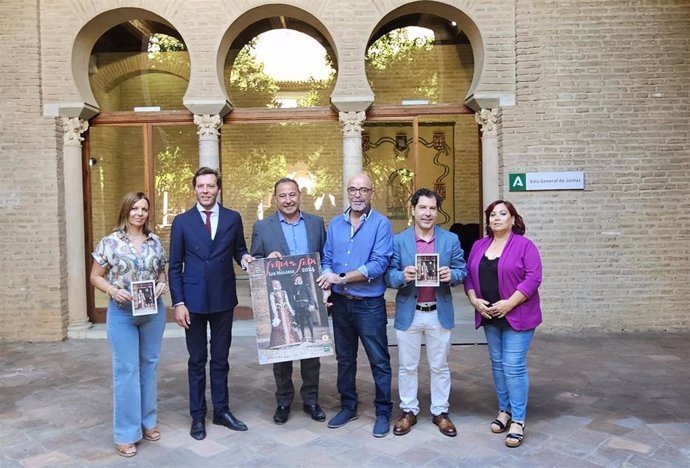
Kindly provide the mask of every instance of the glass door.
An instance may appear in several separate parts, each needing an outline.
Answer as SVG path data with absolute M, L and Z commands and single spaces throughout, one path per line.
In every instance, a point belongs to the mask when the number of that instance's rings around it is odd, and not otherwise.
M 153 231 L 160 236 L 164 248 L 168 253 L 170 228 L 174 216 L 189 208 L 193 203 L 194 198 L 191 186 L 191 178 L 198 165 L 198 139 L 195 126 L 190 122 L 186 124 L 151 122 L 137 122 L 126 124 L 97 123 L 91 126 L 88 135 L 88 144 L 84 145 L 86 174 L 85 183 L 86 224 L 87 230 L 87 269 L 91 267 L 91 253 L 96 243 L 104 236 L 113 231 L 116 224 L 122 198 L 127 192 L 140 191 L 146 193 L 151 202 L 150 221 Z M 88 284 L 88 316 L 93 323 L 104 323 L 108 298 Z M 166 304 L 170 304 L 170 297 L 165 297 Z
M 365 123 L 363 131 L 363 168 L 374 180 L 376 191 L 372 206 L 390 218 L 395 233 L 399 233 L 413 223 L 410 206 L 410 199 L 415 190 L 424 187 L 438 192 L 443 201 L 438 211 L 437 225 L 455 233 L 468 251 L 471 246 L 466 244 L 461 237 L 468 231 L 476 239 L 481 222 L 480 211 L 481 202 L 479 147 L 477 143 L 477 127 L 472 114 L 401 115 L 386 119 L 370 119 Z M 453 330 L 452 344 L 485 343 L 483 333 L 474 329 L 474 312 L 460 286 L 453 290 L 456 326 Z M 386 295 L 387 301 L 394 302 L 395 291 L 389 289 Z M 397 342 L 393 335 L 392 342 Z

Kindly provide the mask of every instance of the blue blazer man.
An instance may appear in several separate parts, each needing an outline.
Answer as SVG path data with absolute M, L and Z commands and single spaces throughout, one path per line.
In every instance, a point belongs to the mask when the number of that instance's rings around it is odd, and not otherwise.
M 169 266 L 169 281 L 176 322 L 185 329 L 186 344 L 189 355 L 188 366 L 190 413 L 192 420 L 190 435 L 195 439 L 200 440 L 206 438 L 205 419 L 207 408 L 205 395 L 206 383 L 206 364 L 208 360 L 208 331 L 210 327 L 210 367 L 211 392 L 214 414 L 213 423 L 225 426 L 233 430 L 246 431 L 246 425 L 230 413 L 228 403 L 228 379 L 229 367 L 228 358 L 232 335 L 233 311 L 238 302 L 237 298 L 233 260 L 244 267 L 251 259 L 247 251 L 240 213 L 225 208 L 216 202 L 222 181 L 218 172 L 203 166 L 195 174 L 192 183 L 197 201 L 196 205 L 186 212 L 175 217 L 171 228 Z
M 254 224 L 252 236 L 251 255 L 258 258 L 265 258 L 277 252 L 281 256 L 317 252 L 322 256 L 326 235 L 323 218 L 300 211 L 300 192 L 297 182 L 291 179 L 284 178 L 275 183 L 274 196 L 278 211 Z M 316 421 L 325 421 L 325 415 L 318 403 L 318 396 L 320 361 L 318 357 L 300 360 L 302 383 L 300 392 L 304 410 Z M 277 408 L 273 419 L 276 424 L 284 424 L 288 418 L 295 391 L 292 379 L 293 361 L 274 363 L 273 371 L 277 389 L 276 394 Z M 283 228 L 293 231 L 289 245 Z M 304 230 L 299 227 L 299 219 L 303 220 Z
M 420 188 L 411 197 L 413 225 L 394 237 L 393 255 L 385 277 L 389 287 L 398 288 L 394 326 L 398 343 L 399 366 L 398 385 L 402 415 L 394 426 L 394 435 L 406 435 L 416 423 L 420 411 L 418 394 L 418 367 L 422 340 L 426 345 L 430 376 L 429 383 L 431 396 L 430 409 L 432 420 L 442 434 L 453 438 L 458 432 L 449 415 L 451 379 L 448 357 L 450 348 L 451 330 L 454 326 L 454 311 L 450 288 L 462 282 L 467 274 L 462 250 L 457 236 L 435 225 L 442 200 L 437 193 L 427 188 Z M 416 254 L 439 254 L 439 261 L 436 270 L 440 286 L 419 288 L 415 286 L 415 280 L 421 272 L 417 271 Z
M 394 245 L 393 254 L 389 268 L 386 274 L 386 281 L 389 287 L 399 289 L 396 298 L 396 310 L 394 328 L 405 331 L 409 328 L 414 317 L 417 300 L 417 288 L 414 281 L 406 283 L 403 277 L 404 266 L 415 265 L 416 246 L 414 226 L 406 229 L 394 237 Z M 434 226 L 434 231 L 436 251 L 439 255 L 439 267 L 448 266 L 451 270 L 451 283 L 441 283 L 436 289 L 436 302 L 439 321 L 444 328 L 453 329 L 455 324 L 453 303 L 450 287 L 461 284 L 466 276 L 466 268 L 462 250 L 456 235 L 438 226 Z
M 175 217 L 171 228 L 170 249 L 170 290 L 173 304 L 184 302 L 190 313 L 205 314 L 230 311 L 238 304 L 233 260 L 240 264 L 243 255 L 248 253 L 244 238 L 242 220 L 239 213 L 219 205 L 218 224 L 215 237 L 211 240 L 197 206 Z

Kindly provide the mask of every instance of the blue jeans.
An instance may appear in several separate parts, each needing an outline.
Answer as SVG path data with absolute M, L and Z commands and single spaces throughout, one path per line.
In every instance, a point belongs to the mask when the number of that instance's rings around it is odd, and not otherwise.
M 341 408 L 356 412 L 358 399 L 356 388 L 356 380 L 358 340 L 361 340 L 369 360 L 375 386 L 375 400 L 376 416 L 384 415 L 390 418 L 392 411 L 391 385 L 392 377 L 386 330 L 387 320 L 384 296 L 352 300 L 335 293 L 331 297 L 332 304 L 335 347 L 338 373 L 337 378 L 337 389 L 341 396 Z
M 529 382 L 526 364 L 526 356 L 535 330 L 515 331 L 506 323 L 499 325 L 484 325 L 484 330 L 488 345 L 489 356 L 491 360 L 493 377 L 499 405 L 499 410 L 511 412 L 513 421 L 525 422 L 529 387 Z
M 142 429 L 147 430 L 156 427 L 157 415 L 157 371 L 163 334 L 166 322 L 165 305 L 160 297 L 157 302 L 158 314 L 133 317 L 131 303 L 121 305 L 110 299 L 107 310 L 106 326 L 112 354 L 113 392 L 113 423 L 115 444 L 132 444 L 142 439 Z

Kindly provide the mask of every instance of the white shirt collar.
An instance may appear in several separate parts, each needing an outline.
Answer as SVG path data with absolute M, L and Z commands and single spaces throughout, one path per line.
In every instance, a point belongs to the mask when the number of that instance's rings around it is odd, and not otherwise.
M 198 211 L 203 215 L 205 215 L 205 213 L 203 213 L 207 210 L 199 203 L 197 203 L 196 206 Z M 217 201 L 211 210 L 213 214 L 217 215 L 219 212 L 219 203 L 218 205 Z

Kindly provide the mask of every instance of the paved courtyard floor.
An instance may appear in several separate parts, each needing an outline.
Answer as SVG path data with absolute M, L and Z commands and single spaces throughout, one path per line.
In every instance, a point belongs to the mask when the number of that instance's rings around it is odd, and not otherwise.
M 506 448 L 501 435 L 493 435 L 488 428 L 497 411 L 485 345 L 453 346 L 451 352 L 452 387 L 451 415 L 459 430 L 457 438 L 444 437 L 431 422 L 428 407 L 428 368 L 424 362 L 420 370 L 421 419 L 408 435 L 375 439 L 371 434 L 374 419 L 372 379 L 365 356 L 360 352 L 358 375 L 359 419 L 339 429 L 327 429 L 326 424 L 311 421 L 296 400 L 288 423 L 279 427 L 272 422 L 274 407 L 272 366 L 258 366 L 254 337 L 235 336 L 231 350 L 230 409 L 249 425 L 249 431 L 240 434 L 207 422 L 208 438 L 200 442 L 189 438 L 185 344 L 182 338 L 165 338 L 159 373 L 159 426 L 163 434 L 160 442 L 141 442 L 137 456 L 127 460 L 116 455 L 112 447 L 110 351 L 107 340 L 70 340 L 65 342 L 36 344 L 26 343 L 0 344 L 0 467 L 66 466 L 217 467 L 387 467 L 423 466 L 436 467 L 667 467 L 690 466 L 690 334 L 549 334 L 537 332 L 529 356 L 531 386 L 525 442 L 519 449 Z M 330 418 L 340 406 L 335 386 L 336 369 L 335 358 L 322 358 L 320 403 Z M 397 347 L 390 348 L 395 380 L 393 391 L 397 418 Z

